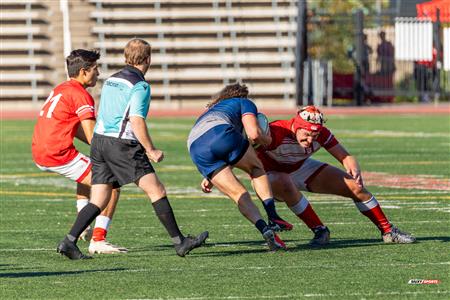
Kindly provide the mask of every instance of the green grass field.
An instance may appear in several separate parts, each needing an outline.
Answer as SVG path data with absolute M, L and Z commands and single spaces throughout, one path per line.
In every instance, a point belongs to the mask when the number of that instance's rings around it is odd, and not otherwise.
M 350 152 L 358 157 L 364 172 L 384 172 L 389 179 L 401 176 L 418 180 L 413 188 L 398 188 L 369 184 L 368 189 L 376 195 L 391 221 L 403 230 L 414 233 L 419 243 L 408 245 L 386 245 L 382 243 L 377 229 L 355 207 L 351 200 L 334 196 L 306 194 L 314 208 L 332 232 L 332 241 L 328 248 L 313 250 L 306 245 L 313 235 L 283 204 L 278 204 L 279 213 L 295 225 L 293 231 L 280 234 L 290 249 L 286 252 L 268 253 L 257 230 L 242 217 L 232 202 L 216 192 L 208 196 L 201 193 L 199 186 L 201 178 L 191 162 L 186 147 L 187 134 L 193 123 L 193 118 L 161 118 L 149 120 L 151 134 L 157 146 L 165 151 L 166 159 L 154 167 L 165 184 L 174 210 L 183 232 L 196 234 L 203 230 L 211 231 L 206 247 L 195 250 L 185 258 L 177 257 L 168 237 L 148 201 L 138 189 L 131 185 L 124 187 L 108 238 L 111 242 L 128 247 L 131 252 L 121 255 L 99 255 L 89 261 L 71 261 L 56 254 L 56 245 L 68 231 L 75 218 L 74 183 L 61 177 L 39 171 L 32 162 L 30 149 L 33 121 L 1 121 L 0 199 L 0 299 L 288 299 L 450 299 L 450 195 L 448 189 L 450 174 L 450 127 L 448 116 L 330 116 L 327 125 Z M 441 284 L 427 285 L 408 285 L 409 279 L 438 279 Z M 314 158 L 337 164 L 326 151 L 321 150 Z M 447 190 L 431 189 L 429 181 L 447 185 Z M 78 242 L 82 251 L 87 251 L 87 242 Z M 88 154 L 88 148 L 81 144 L 79 148 Z

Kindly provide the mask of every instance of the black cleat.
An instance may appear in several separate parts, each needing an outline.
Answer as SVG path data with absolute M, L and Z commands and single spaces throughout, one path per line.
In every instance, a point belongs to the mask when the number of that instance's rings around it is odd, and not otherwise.
M 188 236 L 183 239 L 182 243 L 175 245 L 174 245 L 176 252 L 178 256 L 183 257 L 189 253 L 192 250 L 201 246 L 209 236 L 209 232 L 205 231 L 196 237 Z
M 328 245 L 330 240 L 330 232 L 328 228 L 329 227 L 323 226 L 325 227 L 320 227 L 313 229 L 314 234 L 314 238 L 310 241 L 309 245 L 312 247 L 322 247 Z
M 61 241 L 57 247 L 57 253 L 61 253 L 60 254 L 65 256 L 72 260 L 86 259 L 90 259 L 93 257 L 85 255 L 79 250 L 79 249 L 75 243 L 70 241 L 66 238 L 65 239 Z

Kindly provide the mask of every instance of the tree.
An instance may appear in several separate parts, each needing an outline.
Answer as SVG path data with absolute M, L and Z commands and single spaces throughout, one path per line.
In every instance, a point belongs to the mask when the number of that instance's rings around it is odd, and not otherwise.
M 351 60 L 347 56 L 348 50 L 352 48 L 354 44 L 355 37 L 354 26 L 355 28 L 354 13 L 357 9 L 362 9 L 366 16 L 374 16 L 376 13 L 376 7 L 377 1 L 371 0 L 308 0 L 309 17 L 308 32 L 308 51 L 311 58 L 332 60 L 334 70 L 341 73 L 350 73 L 354 71 L 354 66 Z M 387 7 L 389 4 L 389 0 L 377 0 L 382 7 Z M 368 25 L 375 20 L 365 20 L 365 25 Z

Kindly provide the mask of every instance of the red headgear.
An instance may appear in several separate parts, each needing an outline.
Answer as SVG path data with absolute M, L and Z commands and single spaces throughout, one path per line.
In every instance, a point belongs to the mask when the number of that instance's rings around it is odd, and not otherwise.
M 298 129 L 304 129 L 310 131 L 316 132 L 320 132 L 323 127 L 324 119 L 323 115 L 319 109 L 312 105 L 310 106 L 306 106 L 300 109 L 297 113 L 296 117 L 293 119 L 292 128 L 294 135 Z

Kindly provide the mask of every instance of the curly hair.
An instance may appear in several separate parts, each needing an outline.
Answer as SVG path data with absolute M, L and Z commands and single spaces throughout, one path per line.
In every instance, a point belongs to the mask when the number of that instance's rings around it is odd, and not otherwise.
M 223 100 L 231 98 L 247 98 L 248 94 L 249 94 L 247 86 L 244 84 L 241 85 L 239 82 L 225 86 L 221 91 L 212 96 L 211 100 L 206 106 L 207 110 L 213 106 Z

